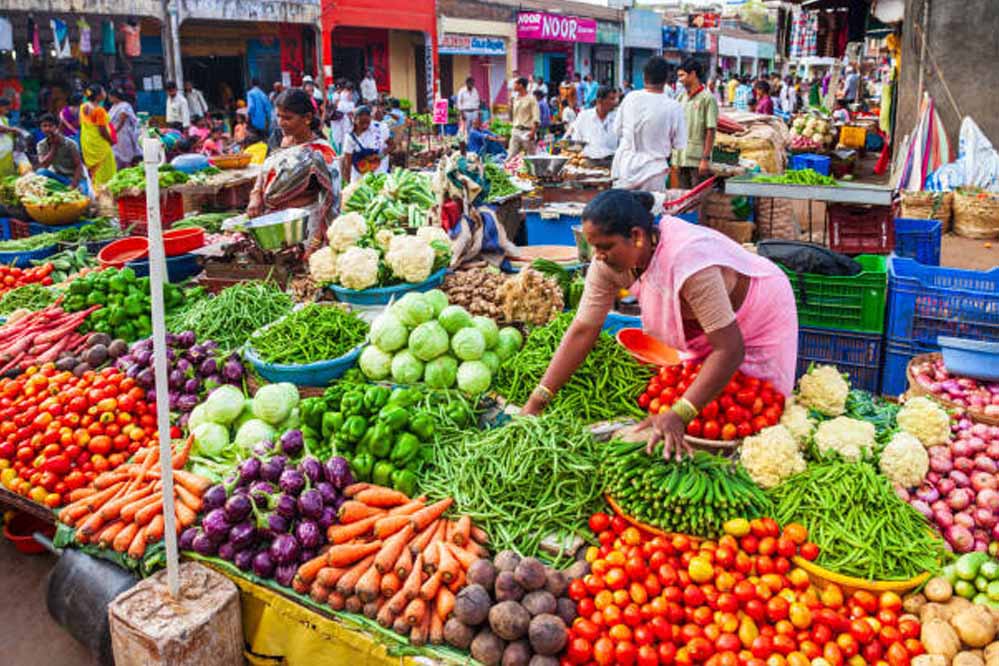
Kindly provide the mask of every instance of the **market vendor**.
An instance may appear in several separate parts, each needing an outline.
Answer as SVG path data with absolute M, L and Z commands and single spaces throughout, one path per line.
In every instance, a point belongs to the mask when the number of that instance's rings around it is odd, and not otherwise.
M 481 119 L 477 117 L 472 122 L 471 127 L 468 132 L 467 151 L 478 154 L 481 156 L 494 155 L 505 157 L 506 153 L 505 146 L 505 140 L 485 127 Z
M 392 151 L 393 143 L 389 129 L 386 125 L 373 119 L 371 107 L 361 105 L 354 113 L 353 130 L 345 138 L 343 144 L 343 173 L 345 178 L 349 174 L 350 182 L 355 182 L 363 178 L 368 173 L 388 173 L 388 155 Z
M 618 138 L 614 128 L 616 116 L 615 108 L 618 102 L 618 95 L 617 90 L 609 86 L 602 86 L 598 89 L 594 107 L 581 111 L 573 123 L 569 135 L 570 140 L 585 142 L 586 144 L 582 151 L 583 156 L 591 160 L 604 160 L 612 157 L 618 146 Z
M 702 370 L 673 408 L 650 417 L 642 424 L 653 429 L 649 450 L 660 439 L 664 444 L 664 457 L 688 448 L 683 436 L 688 422 L 721 393 L 737 369 L 762 381 L 769 381 L 786 396 L 793 388 L 797 349 L 798 324 L 794 295 L 788 278 L 777 265 L 750 252 L 717 231 L 668 216 L 656 220 L 651 212 L 654 200 L 650 193 L 612 189 L 597 195 L 582 212 L 583 232 L 595 257 L 587 272 L 585 289 L 575 317 L 543 377 L 523 409 L 526 414 L 540 413 L 583 361 L 593 347 L 620 290 L 628 289 L 639 301 L 644 332 L 685 355 L 704 361 Z
M 39 126 L 45 137 L 37 147 L 39 169 L 35 172 L 76 189 L 81 185 L 85 186 L 83 164 L 80 150 L 74 142 L 66 138 L 60 130 L 58 121 L 52 114 L 44 114 L 39 121 Z
M 293 88 L 285 91 L 276 100 L 278 121 L 283 137 L 282 146 L 267 157 L 251 193 L 247 214 L 250 218 L 290 208 L 304 208 L 310 211 L 306 244 L 307 256 L 322 245 L 327 227 L 336 210 L 340 188 L 340 179 L 335 151 L 319 134 L 320 122 L 314 110 L 310 96 L 301 89 Z

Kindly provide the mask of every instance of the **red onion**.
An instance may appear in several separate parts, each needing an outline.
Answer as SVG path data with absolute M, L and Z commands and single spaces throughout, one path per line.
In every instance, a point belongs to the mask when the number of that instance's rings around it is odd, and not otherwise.
M 948 460 L 952 460 L 953 456 L 950 447 L 946 445 L 934 445 L 927 450 L 930 457 L 939 457 Z
M 933 520 L 940 528 L 948 528 L 954 525 L 954 515 L 946 510 L 935 510 L 933 513 Z
M 929 465 L 931 470 L 940 474 L 945 474 L 952 471 L 953 465 L 949 459 L 937 456 L 931 456 L 930 458 Z
M 949 478 L 953 480 L 955 484 L 959 487 L 968 487 L 970 484 L 970 479 L 967 474 L 956 469 L 950 472 Z
M 993 511 L 987 508 L 982 508 L 980 507 L 974 510 L 974 522 L 980 527 L 988 529 L 992 527 L 999 521 Z
M 986 451 L 986 455 L 994 459 L 999 460 L 999 439 L 993 439 L 987 446 Z
M 969 474 L 975 469 L 974 461 L 970 458 L 961 456 L 954 459 L 954 468 L 959 471 Z
M 973 459 L 977 470 L 991 474 L 995 474 L 999 468 L 995 460 L 984 454 L 980 454 Z
M 954 525 L 946 529 L 945 536 L 956 552 L 963 553 L 971 551 L 974 547 L 974 538 L 970 530 L 964 527 Z
M 949 478 L 943 478 L 935 485 L 940 494 L 946 495 L 953 491 L 956 487 L 956 483 L 952 479 L 948 477 Z
M 940 480 L 940 476 L 938 473 L 930 471 L 932 472 L 928 472 L 925 478 L 928 483 L 933 484 L 937 484 Z
M 976 495 L 976 504 L 980 507 L 989 509 L 993 511 L 999 511 L 999 493 L 994 489 L 983 489 Z
M 975 524 L 973 516 L 969 513 L 962 511 L 954 514 L 954 525 L 965 527 L 970 530 L 974 528 Z
M 944 511 L 949 512 L 950 510 L 948 505 L 946 501 L 941 499 L 931 503 L 931 508 L 936 512 L 940 511 Z
M 940 492 L 933 485 L 927 484 L 923 484 L 914 492 L 917 498 L 931 504 L 940 498 Z
M 892 486 L 896 495 L 901 499 L 906 502 L 910 502 L 910 495 L 907 489 L 900 485 L 896 484 Z
M 993 526 L 991 533 L 992 539 L 995 540 L 999 541 L 999 523 L 996 524 L 998 525 Z
M 959 511 L 967 508 L 971 503 L 974 496 L 970 490 L 966 488 L 958 488 L 948 496 L 947 501 L 948 506 L 955 511 Z
M 976 471 L 971 476 L 971 484 L 973 489 L 977 492 L 987 488 L 995 490 L 999 486 L 999 482 L 994 474 L 983 471 Z
M 922 514 L 929 520 L 933 520 L 934 516 L 934 512 L 927 503 L 919 499 L 911 500 L 911 506 L 917 510 Z
M 993 399 L 999 392 L 994 389 L 995 383 L 980 382 L 971 378 L 953 375 L 949 373 L 941 360 L 927 362 L 913 368 L 914 377 L 917 383 L 936 396 L 950 400 L 958 405 L 969 405 L 981 411 L 987 410 L 989 406 L 998 404 Z
M 969 440 L 965 439 L 956 439 L 951 445 L 951 451 L 955 457 L 959 458 L 962 457 L 969 457 L 973 455 L 973 451 Z

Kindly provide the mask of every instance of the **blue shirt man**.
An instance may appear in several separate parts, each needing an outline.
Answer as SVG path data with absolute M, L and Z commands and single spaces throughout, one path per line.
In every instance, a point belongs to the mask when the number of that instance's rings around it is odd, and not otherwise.
M 266 133 L 273 111 L 271 103 L 268 97 L 261 88 L 259 80 L 255 78 L 252 81 L 252 86 L 250 90 L 247 94 L 247 111 L 249 123 L 252 127 L 263 133 Z
M 599 86 L 596 81 L 595 81 L 588 75 L 585 80 L 584 86 L 585 88 L 585 106 L 588 108 L 594 106 Z
M 467 151 L 471 153 L 473 152 L 483 156 L 488 155 L 503 155 L 505 151 L 498 136 L 484 127 L 480 120 L 476 119 L 468 133 L 467 142 Z

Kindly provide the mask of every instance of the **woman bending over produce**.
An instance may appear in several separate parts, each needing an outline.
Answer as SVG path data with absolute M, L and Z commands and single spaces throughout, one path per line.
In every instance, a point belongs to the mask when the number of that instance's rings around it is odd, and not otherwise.
M 657 223 L 651 212 L 653 197 L 647 193 L 613 189 L 600 194 L 583 211 L 583 233 L 594 252 L 578 311 L 541 381 L 524 407 L 527 414 L 539 414 L 590 352 L 620 289 L 627 289 L 639 300 L 644 331 L 690 357 L 703 360 L 703 368 L 673 408 L 647 418 L 642 427 L 653 427 L 649 448 L 662 439 L 665 457 L 688 448 L 683 438 L 686 425 L 698 415 L 698 411 L 720 394 L 737 369 L 761 380 L 769 380 L 785 396 L 793 389 L 798 333 L 795 301 L 791 285 L 781 269 L 768 260 L 751 253 L 717 231 L 664 215 Z
M 310 98 L 302 89 L 293 88 L 281 93 L 276 102 L 278 120 L 283 136 L 281 147 L 267 158 L 251 193 L 247 216 L 253 217 L 290 208 L 304 208 L 310 211 L 308 229 L 307 256 L 320 247 L 325 236 L 326 229 L 338 206 L 340 182 L 335 153 L 330 145 L 318 135 L 320 125 Z

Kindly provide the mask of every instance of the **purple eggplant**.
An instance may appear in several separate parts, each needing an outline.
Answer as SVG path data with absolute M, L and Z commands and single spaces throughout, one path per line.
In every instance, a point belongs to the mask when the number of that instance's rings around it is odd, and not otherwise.
M 202 522 L 202 527 L 206 535 L 212 539 L 216 539 L 227 536 L 232 526 L 230 522 L 226 520 L 224 509 L 212 509 L 205 517 Z
M 299 550 L 299 543 L 291 534 L 279 534 L 272 542 L 269 548 L 269 552 L 272 559 L 278 564 L 287 564 L 296 563 Z
M 168 395 L 168 402 L 170 411 L 178 411 L 177 403 L 178 404 L 179 395 L 171 390 Z
M 222 375 L 228 382 L 238 382 L 243 378 L 244 372 L 244 368 L 238 357 L 239 356 L 231 355 L 225 363 L 222 369 Z
M 234 558 L 234 563 L 241 571 L 249 571 L 252 567 L 254 559 L 254 554 L 252 550 L 247 549 L 245 550 L 241 550 L 237 552 Z
M 210 390 L 222 385 L 224 383 L 220 375 L 215 373 L 208 376 L 204 379 L 205 387 Z
M 337 522 L 337 514 L 335 509 L 331 506 L 326 506 L 317 522 L 324 533 L 325 533 L 328 528 Z
M 207 556 L 215 555 L 217 551 L 217 546 L 215 542 L 204 533 L 200 532 L 192 539 L 192 548 L 199 554 Z
M 302 451 L 304 447 L 304 438 L 301 431 L 297 429 L 292 429 L 285 432 L 280 439 L 280 448 L 283 453 L 291 457 L 297 457 Z
M 175 390 L 180 389 L 186 380 L 185 376 L 181 371 L 174 369 L 168 374 L 168 385 L 170 388 Z
M 155 388 L 151 387 L 146 390 L 146 398 L 147 402 L 151 404 L 156 402 L 156 392 Z
M 225 503 L 227 498 L 225 486 L 218 484 L 209 488 L 202 497 L 203 507 L 205 510 L 209 510 L 222 507 Z
M 271 495 L 276 491 L 274 485 L 266 481 L 255 481 L 250 487 L 250 497 L 258 507 L 265 507 L 269 505 Z
M 193 542 L 195 538 L 199 533 L 198 527 L 189 527 L 182 532 L 178 540 L 178 546 L 180 550 L 191 550 L 193 546 Z
M 315 489 L 310 489 L 301 493 L 298 499 L 298 509 L 301 515 L 305 517 L 318 519 L 322 514 L 324 506 L 323 497 L 319 490 Z
M 294 495 L 298 495 L 305 486 L 306 481 L 304 475 L 296 469 L 292 468 L 288 468 L 282 472 L 279 481 L 279 485 L 282 491 Z
M 314 484 L 322 480 L 322 476 L 323 472 L 321 463 L 315 458 L 310 456 L 305 458 L 299 463 L 298 468 L 306 477 L 310 483 Z
M 299 561 L 302 565 L 312 559 L 318 555 L 318 551 L 315 549 L 301 549 L 299 556 Z
M 244 521 L 234 526 L 229 532 L 228 538 L 238 550 L 242 550 L 253 544 L 256 536 L 256 531 L 252 522 L 248 521 Z
M 212 358 L 207 358 L 200 363 L 198 370 L 200 375 L 206 377 L 210 376 L 218 372 L 218 365 L 216 360 Z
M 349 464 L 347 460 L 340 456 L 335 456 L 325 464 L 325 472 L 326 480 L 333 484 L 337 490 L 341 490 L 354 483 L 354 479 L 350 470 Z
M 295 518 L 298 514 L 298 506 L 296 498 L 293 495 L 283 494 L 278 497 L 273 509 L 279 514 L 290 520 Z
M 262 550 L 255 555 L 252 562 L 252 569 L 255 574 L 262 578 L 268 578 L 274 573 L 275 564 L 267 550 Z
M 298 561 L 297 559 L 293 562 L 280 565 L 275 569 L 274 577 L 276 582 L 285 587 L 291 587 L 298 568 Z
M 237 470 L 239 474 L 239 479 L 241 483 L 248 484 L 260 478 L 262 464 L 259 458 L 252 457 L 246 459 L 238 466 Z
M 195 344 L 196 338 L 195 333 L 189 329 L 181 333 L 177 336 L 176 343 L 177 346 L 185 349 L 190 347 Z
M 192 370 L 192 365 L 186 358 L 182 357 L 176 360 L 176 362 L 174 365 L 174 369 L 182 373 L 186 378 Z
M 231 541 L 226 541 L 218 547 L 218 556 L 223 559 L 232 562 L 237 551 Z
M 193 377 L 184 382 L 183 391 L 188 394 L 192 394 L 193 395 L 198 393 L 201 387 L 199 378 Z
M 261 440 L 253 446 L 252 450 L 255 455 L 265 457 L 271 452 L 272 452 L 274 447 L 273 443 L 268 440 Z
M 347 500 L 346 497 L 341 495 L 337 497 L 333 505 L 333 509 L 338 512 L 340 508 Z
M 166 354 L 167 358 L 171 365 L 178 355 L 176 351 L 171 347 L 167 347 Z
M 139 385 L 150 390 L 155 384 L 155 375 L 153 369 L 147 366 L 136 376 L 136 380 Z
M 303 520 L 295 527 L 295 535 L 300 545 L 304 548 L 318 548 L 322 542 L 322 533 L 316 522 L 309 520 Z
M 225 518 L 230 524 L 235 524 L 247 518 L 250 514 L 253 508 L 251 501 L 246 495 L 233 495 L 226 503 L 223 509 Z
M 278 482 L 284 470 L 285 462 L 283 456 L 276 456 L 268 460 L 261 465 L 260 474 L 261 479 L 274 483 Z
M 326 481 L 321 481 L 315 485 L 315 489 L 322 495 L 323 503 L 326 505 L 331 505 L 336 501 L 338 494 L 333 484 Z
M 142 368 L 150 368 L 152 361 L 152 351 L 144 348 L 141 349 L 133 350 L 132 356 L 135 363 Z
M 191 412 L 197 405 L 199 401 L 197 396 L 190 393 L 178 395 L 176 402 L 176 410 L 185 413 Z
M 271 533 L 272 535 L 276 536 L 289 532 L 291 521 L 276 513 L 267 514 L 267 528 Z
M 126 378 L 127 377 L 135 380 L 142 371 L 141 367 L 135 364 L 127 364 L 127 363 L 120 366 L 125 369 Z

